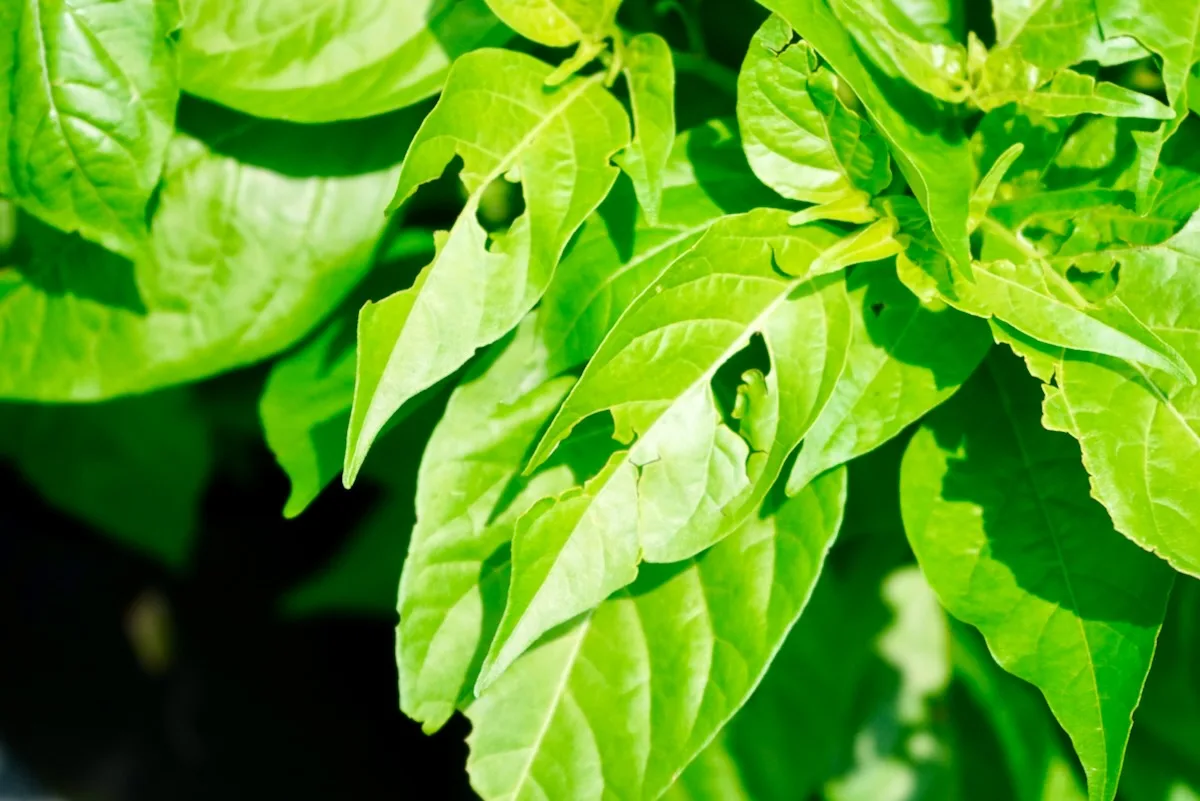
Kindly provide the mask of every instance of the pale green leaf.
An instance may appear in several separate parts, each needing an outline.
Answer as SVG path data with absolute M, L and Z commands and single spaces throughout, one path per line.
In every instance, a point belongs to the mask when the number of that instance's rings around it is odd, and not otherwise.
M 883 83 L 876 73 L 862 58 L 851 36 L 822 0 L 764 0 L 763 5 L 783 17 L 830 65 L 860 99 L 868 116 L 888 142 L 898 166 L 932 221 L 933 230 L 955 263 L 963 270 L 969 269 L 970 253 L 967 230 L 969 198 L 974 179 L 974 169 L 966 141 L 957 123 L 932 105 L 928 97 L 913 88 L 894 82 Z
M 492 11 L 507 25 L 521 35 L 538 43 L 554 47 L 565 47 L 581 41 L 594 41 L 610 34 L 621 0 L 486 0 Z
M 569 377 L 546 381 L 547 354 L 532 319 L 523 324 L 512 338 L 496 344 L 455 390 L 422 456 L 417 482 L 416 521 L 400 585 L 397 647 L 402 711 L 433 732 L 442 726 L 471 688 L 478 665 L 501 606 L 508 577 L 507 546 L 515 519 L 531 502 L 507 497 L 529 449 L 573 382 Z M 542 478 L 542 493 L 565 490 L 573 481 L 562 484 L 563 477 Z
M 787 482 L 788 493 L 794 493 L 823 471 L 871 451 L 899 434 L 904 428 L 950 397 L 975 369 L 992 343 L 985 325 L 953 309 L 933 310 L 922 305 L 899 281 L 891 263 L 859 265 L 848 280 L 853 314 L 852 342 L 846 366 L 830 400 L 803 441 Z
M 998 157 L 976 187 L 970 198 L 970 214 L 968 224 L 969 231 L 973 233 L 977 229 L 979 224 L 987 215 L 1005 175 L 1022 153 L 1024 146 L 1020 143 L 1014 143 Z
M 212 434 L 194 399 L 181 389 L 86 406 L 0 405 L 0 459 L 9 460 L 39 493 L 61 509 L 141 553 L 149 554 L 176 570 L 184 569 L 200 526 L 200 509 L 213 461 Z
M 899 519 L 897 484 L 899 450 L 892 449 L 850 464 L 846 521 L 810 601 L 758 688 L 701 759 L 734 763 L 748 798 L 758 801 L 787 801 L 815 798 L 825 785 L 835 785 L 844 794 L 870 773 L 878 774 L 893 755 L 907 757 L 908 745 L 935 733 L 933 709 L 945 684 L 948 672 L 944 614 L 912 564 Z M 696 761 L 681 777 L 691 801 L 724 801 L 723 788 L 704 785 Z M 913 766 L 903 766 L 901 785 L 918 770 L 928 780 L 938 773 L 940 757 L 925 750 Z
M 767 518 L 751 518 L 740 530 L 703 554 L 683 563 L 646 569 L 638 582 L 528 652 L 466 711 L 474 726 L 468 768 L 476 791 L 486 800 L 523 801 L 550 798 L 594 798 L 657 799 L 707 744 L 753 690 L 806 603 L 840 522 L 845 496 L 845 474 L 841 470 L 822 478 Z
M 629 147 L 616 160 L 632 180 L 641 206 L 650 225 L 656 224 L 662 207 L 665 175 L 675 136 L 675 74 L 670 47 L 664 39 L 656 34 L 638 34 L 626 44 L 623 51 L 623 69 L 628 85 L 634 120 L 635 136 Z
M 405 272 L 416 258 L 423 262 L 433 251 L 432 236 L 420 229 L 403 229 L 391 238 L 385 237 L 378 251 L 376 268 L 317 333 L 273 363 L 259 401 L 259 413 L 265 440 L 292 485 L 282 515 L 290 519 L 302 513 L 342 469 L 355 380 L 355 322 L 362 302 L 384 296 L 396 288 L 395 274 Z M 419 405 L 419 401 L 437 390 L 431 389 L 407 405 L 391 419 L 393 425 Z
M 591 357 L 621 314 L 676 258 L 690 248 L 718 218 L 779 201 L 755 177 L 746 162 L 739 139 L 724 122 L 713 121 L 678 136 L 663 176 L 663 205 L 658 222 L 651 226 L 626 184 L 618 183 L 599 211 L 589 217 L 564 258 L 542 300 L 538 316 L 541 335 L 551 351 L 551 373 L 557 373 L 579 365 Z
M 1049 345 L 1099 353 L 1164 370 L 1192 382 L 1197 375 L 1175 348 L 1152 330 L 1120 300 L 1111 298 L 1090 302 L 1070 281 L 1024 245 L 1014 261 L 1003 259 L 975 263 L 973 281 L 965 280 L 948 267 L 946 258 L 928 233 L 923 219 L 897 202 L 889 208 L 900 216 L 901 227 L 910 237 L 909 249 L 898 258 L 899 274 L 908 287 L 923 299 L 939 298 L 961 310 L 983 318 L 995 318 L 1027 336 Z M 985 220 L 982 226 L 990 232 L 1004 230 L 995 221 Z
M 1026 60 L 1045 70 L 1052 72 L 1086 60 L 1094 60 L 1103 63 L 1115 63 L 1141 57 L 1145 52 L 1133 39 L 1109 34 L 1102 36 L 1096 11 L 1091 3 L 1082 3 L 1077 0 L 993 0 L 991 6 L 996 32 L 996 49 L 1017 49 Z
M 792 27 L 779 16 L 771 16 L 756 33 L 739 73 L 737 109 L 747 157 L 756 174 L 784 197 L 819 204 L 843 203 L 858 213 L 847 215 L 844 211 L 835 218 L 852 222 L 865 222 L 876 216 L 869 204 L 870 197 L 882 191 L 891 180 L 887 145 L 869 122 L 847 107 L 837 92 L 840 81 L 828 68 L 820 68 L 816 52 L 804 41 L 792 43 Z
M 8 107 L 0 119 L 0 136 L 7 140 L 0 154 L 7 154 L 8 189 L 23 208 L 64 231 L 75 231 L 113 251 L 132 258 L 145 247 L 147 205 L 161 174 L 173 130 L 179 92 L 173 37 L 180 23 L 175 3 L 150 0 L 8 0 L 0 18 L 5 34 L 15 36 L 15 51 L 6 55 L 7 45 L 0 45 L 0 65 L 6 72 L 5 56 L 12 58 L 12 73 L 0 79 L 0 89 L 7 89 L 0 103 Z
M 1168 371 L 1177 376 L 1194 380 L 1196 374 L 1174 348 L 1149 329 L 1119 301 L 1090 306 L 1072 285 L 1042 261 L 1032 260 L 1017 263 L 1002 260 L 975 264 L 975 284 L 956 283 L 952 302 L 960 309 L 985 317 L 992 316 L 1049 345 L 1072 348 L 1105 354 Z
M 884 260 L 896 255 L 902 250 L 902 244 L 895 236 L 898 231 L 898 224 L 894 218 L 886 217 L 863 227 L 825 250 L 809 267 L 808 274 L 814 276 L 837 272 L 851 265 Z M 788 223 L 795 224 L 794 218 L 790 218 Z
M 576 426 L 590 416 L 611 412 L 623 450 L 587 486 L 535 507 L 518 525 L 513 547 L 513 578 L 507 606 L 479 683 L 482 690 L 545 631 L 588 610 L 635 578 L 639 560 L 671 562 L 690 557 L 722 538 L 758 507 L 792 451 L 826 403 L 844 366 L 850 333 L 850 311 L 841 277 L 810 278 L 808 270 L 825 250 L 839 242 L 836 232 L 817 225 L 794 229 L 786 225 L 786 212 L 762 210 L 718 221 L 693 249 L 676 261 L 621 317 L 555 418 L 530 462 L 536 467 Z M 770 365 L 745 371 L 730 421 L 726 420 L 713 388 L 718 370 L 747 347 L 755 335 L 762 338 Z
M 905 4 L 896 0 L 828 0 L 830 7 L 861 49 L 874 64 L 890 77 L 903 80 L 938 99 L 951 103 L 959 103 L 967 98 L 970 88 L 967 78 L 967 50 L 949 29 L 933 24 L 917 25 L 909 18 Z
M 255 115 L 301 122 L 322 122 L 371 116 L 410 105 L 438 92 L 454 58 L 485 43 L 499 44 L 508 36 L 482 0 L 404 0 L 395 3 L 372 0 L 186 0 L 179 50 L 182 87 L 188 92 Z
M 478 50 L 456 60 L 440 102 L 423 123 L 406 156 L 393 208 L 409 198 L 420 185 L 439 177 L 456 154 L 464 160 L 460 175 L 469 196 L 451 230 L 440 237 L 438 253 L 410 288 L 364 307 L 359 318 L 357 379 L 343 478 L 351 486 L 371 445 L 389 418 L 408 400 L 456 370 L 479 349 L 511 330 L 543 294 L 571 236 L 607 195 L 618 173 L 609 160 L 629 143 L 629 123 L 623 107 L 601 85 L 602 74 L 572 80 L 551 91 L 543 87 L 551 67 L 514 51 Z M 490 238 L 476 218 L 482 195 L 495 180 L 520 179 L 526 207 L 507 232 Z
M 974 87 L 971 98 L 980 109 L 988 111 L 1012 102 L 1020 105 L 1025 112 L 1053 117 L 1071 117 L 1085 114 L 1165 120 L 1175 116 L 1171 109 L 1150 96 L 1070 69 L 1048 72 L 1023 59 L 1017 49 L 997 49 L 990 52 L 978 75 L 973 75 Z
M 1135 365 L 1081 353 L 1069 353 L 1056 365 L 1056 386 L 1046 388 L 1046 424 L 1070 433 L 1080 441 L 1094 492 L 1108 509 L 1118 529 L 1136 543 L 1156 553 L 1182 572 L 1200 576 L 1200 502 L 1191 479 L 1200 460 L 1200 386 L 1177 383 L 1169 376 Z M 1186 360 L 1193 370 L 1200 372 L 1200 217 L 1194 217 L 1180 233 L 1162 245 L 1127 250 L 1120 254 L 1122 269 L 1115 299 Z
M 1089 797 L 1095 801 L 1112 801 L 1132 720 L 1152 658 L 1171 585 L 1171 571 L 1117 533 L 1103 507 L 1090 497 L 1077 446 L 1069 437 L 1041 428 L 1037 387 L 1015 358 L 998 349 L 954 400 L 934 413 L 914 437 L 904 459 L 901 478 L 902 508 L 906 530 L 922 569 L 948 612 L 982 631 L 995 658 L 1006 669 L 1038 687 L 1073 742 L 1088 775 Z
M 0 274 L 0 386 L 0 397 L 56 401 L 98 400 L 201 378 L 264 358 L 291 345 L 340 302 L 370 266 L 372 250 L 386 223 L 382 213 L 398 173 L 394 144 L 411 136 L 415 119 L 406 113 L 354 123 L 304 128 L 245 119 L 217 109 L 202 108 L 196 123 L 201 137 L 178 135 L 171 147 L 147 256 L 132 263 L 79 240 L 24 221 L 26 247 L 13 251 L 21 258 Z

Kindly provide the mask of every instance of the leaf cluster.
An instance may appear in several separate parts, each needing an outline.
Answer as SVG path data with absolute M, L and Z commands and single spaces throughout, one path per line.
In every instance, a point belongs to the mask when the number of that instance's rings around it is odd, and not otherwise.
M 183 570 L 200 494 L 227 455 L 213 452 L 227 426 L 199 381 L 261 363 L 261 433 L 292 484 L 283 515 L 298 516 L 340 474 L 347 489 L 366 476 L 387 498 L 327 575 L 289 597 L 291 611 L 389 606 L 399 577 L 397 644 L 401 709 L 433 733 L 460 711 L 470 719 L 470 781 L 483 799 L 977 799 L 1147 801 L 1200 797 L 1195 632 L 1200 553 L 1200 125 L 1191 115 L 1193 69 L 1200 60 L 1200 0 L 764 0 L 738 3 L 628 0 L 253 0 L 249 2 L 24 0 L 0 13 L 0 319 L 0 454 L 56 504 Z

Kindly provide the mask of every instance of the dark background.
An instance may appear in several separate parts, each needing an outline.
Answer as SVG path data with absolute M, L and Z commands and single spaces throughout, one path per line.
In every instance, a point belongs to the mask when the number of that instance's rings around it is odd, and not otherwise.
M 399 712 L 393 638 L 394 616 L 330 616 L 296 619 L 279 614 L 279 594 L 322 568 L 375 499 L 373 492 L 331 488 L 300 518 L 287 522 L 279 515 L 287 481 L 264 446 L 248 439 L 239 445 L 237 480 L 221 471 L 206 493 L 201 529 L 190 568 L 179 576 L 52 509 L 14 471 L 0 466 L 0 746 L 0 764 L 8 757 L 52 793 L 73 799 L 165 801 L 171 799 L 338 799 L 471 798 L 465 772 L 467 723 L 459 717 L 432 738 Z M 162 670 L 144 668 L 127 630 L 134 606 L 145 598 L 156 599 L 170 630 L 169 664 Z M 0 766 L 0 798 L 13 798 L 20 788 L 6 785 Z

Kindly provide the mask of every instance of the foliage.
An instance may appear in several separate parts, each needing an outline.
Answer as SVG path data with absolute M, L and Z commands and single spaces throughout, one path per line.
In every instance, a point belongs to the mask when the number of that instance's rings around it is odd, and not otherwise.
M 490 799 L 1065 799 L 1163 801 L 1200 795 L 1194 623 L 1200 606 L 1200 132 L 1191 74 L 1200 57 L 1200 0 L 692 0 L 183 1 L 23 0 L 0 8 L 0 454 L 54 505 L 186 572 L 205 486 L 237 462 L 213 377 L 253 364 L 262 434 L 292 485 L 282 514 L 297 517 L 336 479 L 370 482 L 383 497 L 327 571 L 280 599 L 286 614 L 380 613 L 400 590 L 396 648 L 402 710 L 432 733 L 461 711 L 471 722 L 469 770 L 474 790 Z

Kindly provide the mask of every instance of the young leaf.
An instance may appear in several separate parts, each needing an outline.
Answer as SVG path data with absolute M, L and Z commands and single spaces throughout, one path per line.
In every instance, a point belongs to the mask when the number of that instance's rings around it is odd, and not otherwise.
M 602 74 L 572 80 L 551 91 L 543 87 L 552 68 L 528 56 L 510 51 L 481 49 L 456 60 L 440 102 L 423 123 L 406 156 L 392 209 L 410 197 L 420 185 L 439 177 L 456 154 L 463 159 L 462 178 L 469 197 L 453 226 L 439 241 L 438 253 L 410 288 L 364 307 L 359 318 L 357 380 L 343 477 L 347 487 L 352 484 L 371 445 L 387 421 L 406 401 L 456 370 L 477 350 L 512 329 L 544 293 L 569 238 L 606 196 L 618 174 L 609 159 L 629 143 L 629 124 L 623 108 L 601 85 Z M 482 195 L 495 180 L 520 179 L 527 209 L 492 244 L 476 216 Z
M 481 691 L 544 632 L 592 608 L 635 578 L 639 561 L 672 562 L 690 557 L 724 537 L 758 506 L 788 457 L 825 404 L 844 365 L 851 320 L 843 282 L 832 277 L 814 280 L 806 273 L 822 251 L 837 241 L 836 232 L 818 226 L 788 227 L 785 212 L 762 210 L 718 221 L 693 249 L 676 261 L 621 318 L 554 419 L 530 462 L 540 465 L 577 424 L 594 414 L 612 412 L 617 438 L 627 446 L 585 487 L 534 508 L 518 525 L 513 547 L 513 579 L 506 609 L 479 682 Z M 740 424 L 727 424 L 712 389 L 715 373 L 757 335 L 763 338 L 771 363 L 770 371 L 748 370 L 733 414 Z
M 521 35 L 538 43 L 554 47 L 565 47 L 581 41 L 593 41 L 605 37 L 612 28 L 621 0 L 486 0 L 492 11 L 507 25 Z
M 200 378 L 261 359 L 291 345 L 340 302 L 371 264 L 371 252 L 386 223 L 381 213 L 397 175 L 393 142 L 411 136 L 415 120 L 405 113 L 361 122 L 301 129 L 285 124 L 249 120 L 214 109 L 204 109 L 194 123 L 202 136 L 179 135 L 172 144 L 146 257 L 132 263 L 82 241 L 23 220 L 25 246 L 14 251 L 13 269 L 0 273 L 0 299 L 6 324 L 0 330 L 0 397 L 57 401 L 99 400 Z
M 931 221 L 933 229 L 955 264 L 964 270 L 969 270 L 970 254 L 967 230 L 969 199 L 974 172 L 967 144 L 957 123 L 932 106 L 925 95 L 898 82 L 881 83 L 875 72 L 861 57 L 851 36 L 822 0 L 764 0 L 763 5 L 784 18 L 830 65 L 858 96 L 871 120 L 888 142 L 899 167 Z
M 994 50 L 988 55 L 972 96 L 979 108 L 988 111 L 1009 103 L 1017 103 L 1028 113 L 1057 117 L 1069 117 L 1087 114 L 1165 120 L 1174 117 L 1172 110 L 1148 95 L 1068 69 L 1061 70 L 1051 76 L 1024 61 L 1016 50 Z
M 1014 143 L 998 157 L 976 187 L 970 198 L 968 229 L 972 234 L 978 228 L 979 224 L 987 215 L 1005 175 L 1022 153 L 1024 146 L 1020 143 Z
M 964 280 L 949 269 L 946 258 L 927 231 L 923 216 L 898 202 L 888 207 L 899 216 L 900 227 L 909 237 L 909 249 L 898 258 L 899 274 L 908 287 L 922 298 L 939 298 L 963 311 L 984 318 L 995 318 L 1029 337 L 1050 345 L 1104 354 L 1165 370 L 1188 381 L 1195 381 L 1196 374 L 1180 354 L 1121 303 L 1109 299 L 1092 302 L 1025 243 L 1015 238 L 1014 262 L 1006 259 L 975 263 L 973 281 Z M 1013 235 L 994 221 L 986 220 L 982 224 L 989 233 Z
M 423 456 L 417 480 L 416 522 L 400 583 L 397 647 L 402 710 L 432 733 L 443 725 L 473 683 L 480 650 L 496 621 L 488 616 L 500 608 L 508 576 L 506 546 L 512 534 L 512 522 L 527 506 L 506 497 L 540 431 L 573 382 L 569 377 L 546 381 L 546 354 L 532 319 L 522 325 L 511 340 L 497 344 L 455 390 Z M 550 486 L 545 491 L 567 488 Z
M 368 0 L 337 0 L 333 2 L 296 2 L 292 0 L 243 0 L 232 4 L 216 0 L 190 0 L 184 4 L 184 19 L 179 47 L 181 82 L 185 91 L 258 116 L 310 123 L 367 117 L 411 105 L 439 91 L 454 58 L 484 44 L 500 44 L 509 36 L 481 0 L 407 0 L 381 3 Z
M 683 563 L 646 570 L 638 582 L 530 651 L 466 710 L 474 726 L 468 767 L 474 788 L 485 799 L 598 798 L 657 799 L 742 704 L 758 682 L 805 605 L 841 521 L 845 492 L 844 470 L 823 477 L 767 518 L 751 518 L 739 531 L 705 553 Z
M 1142 367 L 1084 353 L 1068 353 L 1056 364 L 1056 386 L 1046 387 L 1045 420 L 1049 427 L 1070 433 L 1080 442 L 1094 493 L 1108 509 L 1118 530 L 1140 545 L 1158 554 L 1182 572 L 1200 576 L 1200 542 L 1195 534 L 1200 526 L 1200 506 L 1191 477 L 1200 459 L 1200 387 L 1172 381 L 1171 377 Z M 1200 373 L 1200 216 L 1195 216 L 1182 231 L 1163 245 L 1122 251 L 1120 280 L 1115 300 L 1179 353 L 1194 370 Z
M 561 263 L 541 302 L 538 319 L 542 338 L 551 350 L 549 372 L 556 374 L 579 365 L 591 357 L 621 314 L 675 259 L 690 248 L 717 219 L 779 201 L 755 177 L 748 167 L 738 137 L 725 122 L 714 121 L 678 136 L 663 176 L 663 205 L 657 225 L 650 224 L 634 199 L 619 182 L 598 212 L 589 217 Z
M 655 34 L 638 34 L 626 44 L 623 51 L 623 68 L 629 89 L 635 127 L 635 137 L 629 146 L 616 160 L 632 180 L 641 206 L 650 225 L 657 224 L 662 204 L 665 173 L 675 137 L 675 76 L 670 47 L 663 38 Z
M 1102 506 L 1090 497 L 1075 442 L 1039 426 L 1037 388 L 1014 357 L 997 350 L 954 400 L 934 413 L 912 440 L 902 466 L 901 489 L 905 527 L 919 563 L 948 612 L 981 630 L 1002 667 L 1037 686 L 1074 744 L 1087 773 L 1091 800 L 1112 801 L 1134 712 L 1149 668 L 1171 585 L 1171 571 L 1118 534 Z
M 10 64 L 0 59 L 0 89 L 8 89 L 0 104 L 7 106 L 0 133 L 6 140 L 8 188 L 23 208 L 66 232 L 74 231 L 112 251 L 130 257 L 139 253 L 147 240 L 146 209 L 162 170 L 173 129 L 179 91 L 173 37 L 179 25 L 177 4 L 152 0 L 115 0 L 99 3 L 76 0 L 27 0 L 11 3 L 3 33 L 16 38 L 13 50 L 0 44 L 0 57 L 9 56 Z
M 904 428 L 950 397 L 977 367 L 992 343 L 985 325 L 953 309 L 932 310 L 922 305 L 899 281 L 891 264 L 871 264 L 857 266 L 848 280 L 853 314 L 852 344 L 845 369 L 830 400 L 805 437 L 788 479 L 787 491 L 794 494 L 821 472 L 867 453 L 899 434 Z
M 956 282 L 953 302 L 958 308 L 983 317 L 992 316 L 1049 345 L 1074 348 L 1113 356 L 1166 371 L 1189 380 L 1195 380 L 1195 373 L 1179 353 L 1119 304 L 1112 303 L 1090 306 L 1069 283 L 1042 261 L 1032 260 L 1017 263 L 1002 260 L 975 264 L 975 284 Z
M 86 406 L 0 405 L 0 457 L 12 461 L 25 478 L 49 501 L 137 551 L 155 557 L 175 571 L 185 568 L 199 527 L 200 507 L 213 464 L 212 435 L 193 398 L 184 390 L 169 391 Z
M 876 217 L 869 200 L 892 180 L 886 144 L 869 122 L 847 107 L 838 93 L 839 79 L 828 69 L 820 68 L 816 52 L 804 41 L 792 43 L 792 26 L 776 15 L 766 20 L 751 42 L 738 79 L 738 118 L 749 163 L 761 180 L 787 198 L 818 204 L 831 204 L 839 213 L 827 217 L 850 222 L 865 222 Z

